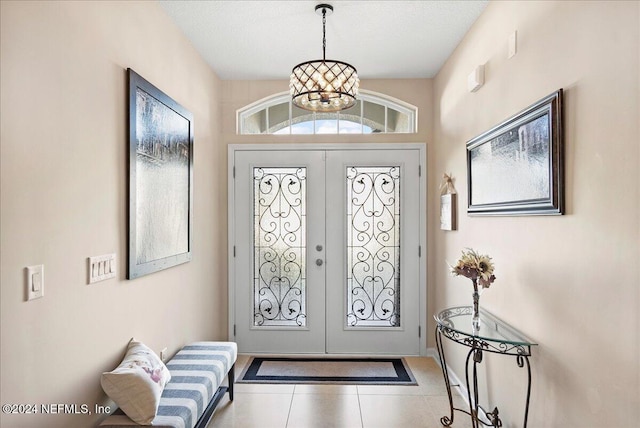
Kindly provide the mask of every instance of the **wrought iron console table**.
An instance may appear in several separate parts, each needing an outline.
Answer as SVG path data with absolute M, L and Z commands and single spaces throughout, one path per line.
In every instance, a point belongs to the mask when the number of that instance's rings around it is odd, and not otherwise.
M 475 329 L 472 325 L 472 306 L 462 306 L 445 309 L 434 316 L 437 323 L 436 330 L 436 343 L 447 390 L 450 407 L 450 416 L 443 416 L 439 421 L 445 426 L 450 426 L 453 422 L 455 410 L 471 415 L 472 428 L 479 428 L 480 423 L 486 426 L 501 427 L 502 423 L 499 417 L 499 411 L 496 406 L 492 412 L 486 412 L 478 403 L 478 390 L 477 367 L 482 361 L 484 352 L 515 356 L 517 364 L 521 369 L 526 365 L 528 378 L 524 419 L 524 428 L 527 424 L 531 387 L 531 370 L 529 360 L 531 353 L 531 347 L 537 345 L 506 323 L 484 310 L 480 309 L 480 329 Z M 454 407 L 442 340 L 443 336 L 455 342 L 470 348 L 466 358 L 465 367 L 465 378 L 469 403 L 469 411 Z M 472 380 L 469 379 L 469 362 L 473 356 Z M 479 410 L 483 412 L 488 420 L 484 421 L 480 415 Z

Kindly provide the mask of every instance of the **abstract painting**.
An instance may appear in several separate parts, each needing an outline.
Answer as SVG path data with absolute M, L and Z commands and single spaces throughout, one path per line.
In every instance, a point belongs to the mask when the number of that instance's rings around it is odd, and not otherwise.
M 128 278 L 131 279 L 187 262 L 191 260 L 192 227 L 193 117 L 191 113 L 129 68 L 129 255 Z
M 562 88 L 521 112 L 467 143 L 468 191 L 468 213 L 472 215 L 519 215 L 564 214 L 563 167 L 562 96 Z

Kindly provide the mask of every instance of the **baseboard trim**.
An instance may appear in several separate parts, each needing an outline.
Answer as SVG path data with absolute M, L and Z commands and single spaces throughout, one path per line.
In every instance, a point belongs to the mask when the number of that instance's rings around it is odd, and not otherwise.
M 457 374 L 451 368 L 448 364 L 447 367 L 447 371 L 452 391 L 456 391 L 466 404 L 466 406 L 470 408 L 469 397 L 469 393 L 466 387 L 466 382 L 461 381 Z M 442 368 L 438 352 L 435 348 L 427 348 L 427 355 L 435 360 L 438 365 Z M 489 419 L 483 409 L 479 408 L 478 410 L 480 419 L 486 421 Z

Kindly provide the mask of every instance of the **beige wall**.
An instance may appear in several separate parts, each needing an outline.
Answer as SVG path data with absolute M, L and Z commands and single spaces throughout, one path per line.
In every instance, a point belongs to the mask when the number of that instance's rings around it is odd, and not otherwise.
M 461 249 L 470 246 L 495 258 L 497 281 L 482 295 L 480 304 L 539 342 L 532 359 L 533 382 L 530 427 L 636 427 L 640 418 L 639 221 L 639 49 L 639 2 L 520 2 L 492 2 L 438 74 L 434 83 L 435 115 L 435 162 L 439 172 L 453 172 L 462 205 L 459 214 L 459 231 L 446 233 L 437 229 L 437 216 L 430 217 L 435 242 L 435 280 L 430 286 L 430 296 L 438 308 L 471 303 L 471 281 L 448 276 L 446 261 L 455 262 Z M 549 217 L 467 217 L 465 142 L 559 88 L 565 89 L 566 215 Z M 504 357 L 488 356 L 483 373 L 491 377 L 487 391 L 492 405 L 497 403 L 506 426 L 521 426 L 526 371 Z M 485 64 L 486 84 L 477 93 L 468 93 L 465 78 L 478 64 Z M 450 363 L 458 374 L 464 376 L 463 350 L 447 347 L 454 357 Z M 507 37 L 517 29 L 518 54 L 507 60 Z
M 221 83 L 156 2 L 2 2 L 1 7 L 1 303 L 1 403 L 108 404 L 100 386 L 100 373 L 114 368 L 122 357 L 128 340 L 134 335 L 158 352 L 165 346 L 171 354 L 188 341 L 226 339 L 226 246 L 224 171 L 219 168 L 226 161 L 226 149 L 219 140 Z M 193 262 L 130 281 L 125 280 L 127 207 L 127 66 L 132 68 L 194 114 L 195 134 Z M 15 416 L 1 414 L 1 427 L 86 427 L 98 420 L 99 415 L 36 415 Z M 87 286 L 87 257 L 117 252 L 118 278 Z M 24 302 L 24 266 L 45 264 L 45 298 Z

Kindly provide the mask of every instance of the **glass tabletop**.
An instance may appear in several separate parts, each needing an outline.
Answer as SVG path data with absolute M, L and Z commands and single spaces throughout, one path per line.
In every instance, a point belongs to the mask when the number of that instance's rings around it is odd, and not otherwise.
M 460 306 L 444 309 L 434 316 L 437 323 L 441 326 L 467 336 L 494 342 L 515 345 L 528 346 L 537 345 L 520 332 L 509 325 L 492 314 L 480 308 L 480 329 L 475 329 L 472 324 L 472 306 Z

